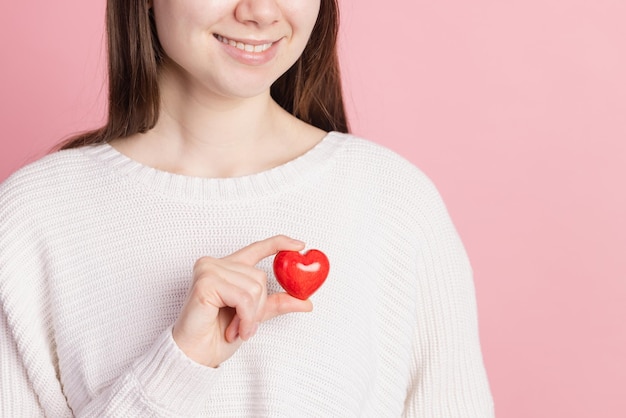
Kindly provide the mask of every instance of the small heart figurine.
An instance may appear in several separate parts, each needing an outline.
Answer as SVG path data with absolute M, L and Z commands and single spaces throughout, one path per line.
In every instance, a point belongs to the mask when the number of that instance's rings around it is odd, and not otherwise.
M 328 259 L 324 253 L 318 250 L 313 249 L 303 254 L 296 251 L 282 251 L 278 252 L 274 259 L 273 269 L 278 282 L 284 289 L 287 293 L 296 298 L 303 300 L 307 299 L 323 284 L 327 277 L 329 270 L 329 263 Z

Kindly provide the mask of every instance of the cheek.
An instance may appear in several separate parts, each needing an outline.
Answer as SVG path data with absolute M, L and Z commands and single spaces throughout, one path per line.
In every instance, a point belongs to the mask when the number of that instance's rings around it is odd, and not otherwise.
M 155 0 L 153 6 L 153 12 L 158 39 L 162 47 L 168 56 L 170 55 L 172 50 L 176 47 L 177 31 L 177 25 L 174 18 L 175 14 L 172 6 L 172 2 L 166 1 L 157 1 Z
M 203 29 L 209 24 L 202 22 L 201 18 L 206 15 L 202 5 L 197 2 L 180 2 L 168 0 L 155 0 L 153 6 L 154 16 L 159 40 L 163 48 L 168 55 L 175 54 L 180 50 L 184 50 L 199 41 L 205 36 Z
M 291 22 L 294 28 L 302 32 L 302 34 L 308 38 L 317 20 L 320 10 L 320 0 L 295 0 L 293 1 L 287 1 L 283 8 L 284 13 L 291 17 Z

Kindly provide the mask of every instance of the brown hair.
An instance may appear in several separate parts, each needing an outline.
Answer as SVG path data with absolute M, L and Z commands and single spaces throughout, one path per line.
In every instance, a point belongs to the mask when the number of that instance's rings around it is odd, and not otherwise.
M 106 9 L 108 45 L 108 121 L 103 127 L 73 137 L 61 144 L 59 148 L 64 149 L 105 142 L 139 133 L 143 133 L 155 126 L 159 116 L 160 99 L 158 81 L 158 73 L 164 53 L 158 40 L 152 10 L 148 1 L 123 0 L 108 0 Z M 304 121 L 324 130 L 345 132 L 349 131 L 344 107 L 336 43 L 338 35 L 339 11 L 337 0 L 321 0 L 319 15 L 305 50 L 295 64 L 272 85 L 271 94 L 275 101 L 289 112 Z

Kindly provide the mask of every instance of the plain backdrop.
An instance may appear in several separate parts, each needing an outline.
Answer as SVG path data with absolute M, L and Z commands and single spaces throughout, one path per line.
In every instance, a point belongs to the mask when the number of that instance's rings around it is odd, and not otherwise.
M 341 54 L 347 102 L 354 132 L 394 149 L 425 171 L 437 184 L 464 241 L 474 267 L 483 351 L 499 418 L 560 417 L 626 417 L 626 109 L 626 0 L 474 0 L 404 1 L 340 0 L 342 11 Z M 40 156 L 68 134 L 99 125 L 105 112 L 103 29 L 104 0 L 2 1 L 0 5 L 0 179 Z

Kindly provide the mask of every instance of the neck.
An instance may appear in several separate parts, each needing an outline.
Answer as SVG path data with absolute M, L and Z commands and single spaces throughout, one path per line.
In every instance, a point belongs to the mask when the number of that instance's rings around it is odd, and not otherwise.
M 111 142 L 117 149 L 144 164 L 169 172 L 199 177 L 234 177 L 255 173 L 274 167 L 294 158 L 314 146 L 323 137 L 324 132 L 305 124 L 283 110 L 271 97 L 269 90 L 252 98 L 230 98 L 204 92 L 196 86 L 192 88 L 186 88 L 179 83 L 164 76 L 160 82 L 161 104 L 159 120 L 154 128 L 145 134 L 139 134 L 125 139 Z

